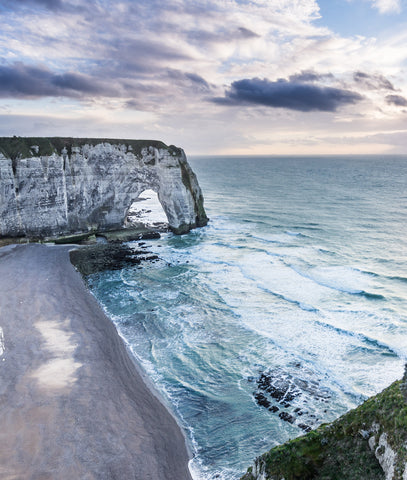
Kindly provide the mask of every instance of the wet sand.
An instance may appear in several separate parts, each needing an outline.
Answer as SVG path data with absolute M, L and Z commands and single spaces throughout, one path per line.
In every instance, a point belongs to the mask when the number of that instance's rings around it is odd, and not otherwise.
M 6 246 L 0 249 L 0 323 L 4 336 L 4 351 L 0 358 L 0 479 L 5 480 L 91 479 L 144 480 L 191 480 L 187 465 L 189 459 L 183 434 L 173 417 L 146 385 L 111 322 L 105 315 L 69 261 L 69 247 L 33 245 Z

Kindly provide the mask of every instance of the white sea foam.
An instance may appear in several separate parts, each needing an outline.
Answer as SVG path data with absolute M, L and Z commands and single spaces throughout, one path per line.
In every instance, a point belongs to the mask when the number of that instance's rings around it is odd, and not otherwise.
M 310 268 L 306 270 L 293 266 L 290 267 L 301 275 L 323 286 L 352 294 L 361 293 L 368 290 L 372 283 L 372 278 L 370 275 L 362 273 L 360 270 L 345 266 L 319 266 Z
M 3 330 L 0 326 L 0 356 L 4 356 L 3 355 L 5 351 L 5 347 L 4 336 Z

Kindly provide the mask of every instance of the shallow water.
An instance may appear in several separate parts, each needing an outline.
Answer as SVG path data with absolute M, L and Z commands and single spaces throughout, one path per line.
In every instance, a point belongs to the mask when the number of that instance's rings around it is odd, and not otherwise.
M 181 237 L 168 234 L 159 240 L 147 242 L 150 250 L 158 254 L 161 261 L 119 271 L 94 275 L 89 280 L 92 290 L 155 383 L 170 403 L 186 431 L 195 452 L 191 467 L 195 478 L 232 480 L 240 477 L 256 456 L 273 446 L 336 417 L 401 376 L 407 351 L 407 157 L 297 157 L 195 158 L 190 160 L 204 193 L 206 210 L 211 220 L 208 226 Z

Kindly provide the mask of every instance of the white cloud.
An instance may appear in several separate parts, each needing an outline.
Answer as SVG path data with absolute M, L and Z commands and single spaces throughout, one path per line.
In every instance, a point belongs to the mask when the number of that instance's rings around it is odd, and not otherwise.
M 373 7 L 377 8 L 378 9 L 380 13 L 385 14 L 396 13 L 400 13 L 401 11 L 401 0 L 373 0 L 372 3 Z

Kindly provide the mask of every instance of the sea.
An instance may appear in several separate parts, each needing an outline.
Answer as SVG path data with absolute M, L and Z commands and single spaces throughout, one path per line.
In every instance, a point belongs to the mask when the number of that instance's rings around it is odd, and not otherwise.
M 258 456 L 277 445 L 333 420 L 402 376 L 407 356 L 407 156 L 332 156 L 299 157 L 281 156 L 244 157 L 234 156 L 193 157 L 189 159 L 204 194 L 206 211 L 210 219 L 209 225 L 179 237 L 167 232 L 158 240 L 145 241 L 142 247 L 158 256 L 158 260 L 120 270 L 95 274 L 89 277 L 90 288 L 183 428 L 193 455 L 189 467 L 195 480 L 238 480 Z M 136 250 L 141 242 L 131 242 Z

